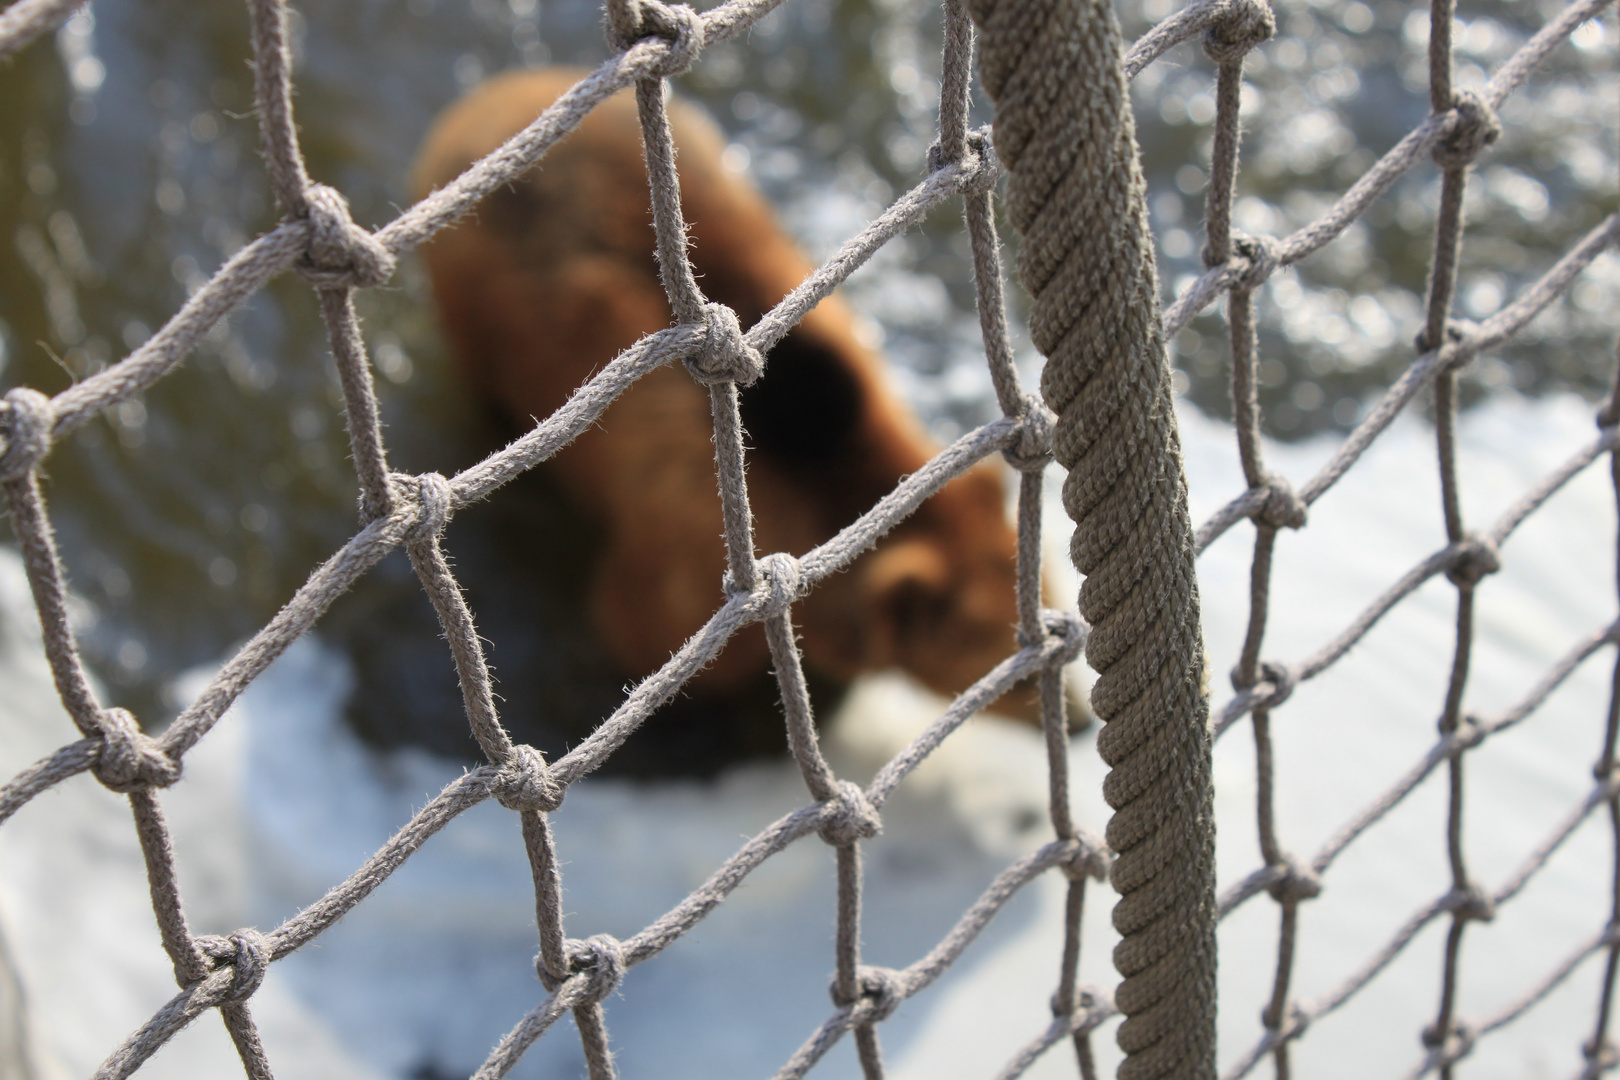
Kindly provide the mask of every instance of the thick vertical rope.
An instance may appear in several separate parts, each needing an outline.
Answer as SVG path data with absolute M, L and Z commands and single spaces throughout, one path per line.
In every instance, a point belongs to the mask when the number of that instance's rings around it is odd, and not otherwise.
M 1213 1077 L 1215 1024 L 1214 854 L 1209 734 L 1194 556 L 1139 160 L 1113 10 L 1104 0 L 969 0 L 969 10 L 983 34 L 980 60 L 982 81 L 996 105 L 995 148 L 1009 170 L 1008 212 L 1023 239 L 1018 268 L 1033 301 L 1030 333 L 1047 362 L 1041 385 L 1047 402 L 1059 415 L 1054 454 L 1069 471 L 1063 505 L 1077 524 L 1070 552 L 1083 575 L 1080 611 L 1093 624 L 1086 656 L 1098 673 L 1092 704 L 1105 725 L 1098 749 L 1112 769 L 1104 792 L 1114 811 L 1107 840 L 1118 855 L 1111 877 L 1121 896 L 1113 921 L 1123 937 L 1114 958 L 1123 979 L 1115 1002 L 1127 1018 L 1119 1032 L 1126 1080 Z

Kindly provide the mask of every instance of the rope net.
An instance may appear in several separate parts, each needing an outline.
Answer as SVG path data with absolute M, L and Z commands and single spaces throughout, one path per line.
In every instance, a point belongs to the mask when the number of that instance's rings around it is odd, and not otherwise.
M 342 194 L 309 178 L 293 121 L 286 10 L 279 0 L 248 0 L 263 151 L 284 220 L 233 255 L 145 345 L 53 398 L 22 388 L 5 395 L 0 475 L 61 698 L 81 736 L 0 787 L 0 822 L 38 794 L 84 771 L 130 802 L 177 994 L 104 1060 L 97 1078 L 129 1077 L 172 1036 L 210 1008 L 220 1012 L 251 1078 L 272 1075 L 250 1008 L 268 965 L 316 939 L 457 815 L 490 798 L 519 815 L 534 883 L 543 1000 L 512 1026 L 475 1075 L 501 1077 L 566 1013 L 573 1014 L 592 1078 L 614 1076 L 603 1003 L 629 967 L 651 959 L 694 927 L 768 857 L 813 832 L 836 850 L 835 1008 L 777 1074 L 802 1077 L 848 1032 L 868 1078 L 884 1074 L 878 1025 L 953 963 L 1014 893 L 1049 870 L 1067 876 L 1065 931 L 1049 1018 L 1030 1018 L 1030 1038 L 1000 1074 L 1016 1077 L 1058 1042 L 1070 1041 L 1081 1076 L 1093 1077 L 1092 1031 L 1121 1013 L 1122 1077 L 1214 1077 L 1214 932 L 1218 920 L 1265 892 L 1280 908 L 1276 973 L 1259 1043 L 1241 1050 L 1225 1075 L 1245 1076 L 1266 1056 L 1287 1076 L 1291 1043 L 1366 987 L 1430 922 L 1447 921 L 1440 1006 L 1422 1036 L 1428 1054 L 1414 1074 L 1449 1073 L 1480 1039 L 1518 1018 L 1595 953 L 1606 962 L 1582 1076 L 1594 1076 L 1618 1060 L 1607 1029 L 1620 945 L 1620 889 L 1606 925 L 1497 1016 L 1465 1021 L 1455 1006 L 1465 931 L 1516 895 L 1587 816 L 1607 812 L 1620 866 L 1620 787 L 1613 769 L 1620 695 L 1611 701 L 1592 787 L 1508 880 L 1494 888 L 1469 874 L 1462 831 L 1467 755 L 1493 736 L 1526 720 L 1577 667 L 1620 639 L 1620 622 L 1592 630 L 1517 704 L 1488 716 L 1463 711 L 1478 592 L 1515 528 L 1577 474 L 1609 454 L 1620 493 L 1620 390 L 1597 411 L 1598 434 L 1486 529 L 1468 528 L 1458 493 L 1458 370 L 1545 310 L 1620 233 L 1612 215 L 1497 313 L 1477 323 L 1451 318 L 1470 165 L 1500 134 L 1496 110 L 1578 26 L 1605 10 L 1608 0 L 1575 0 L 1496 70 L 1480 93 L 1453 87 L 1450 0 L 1432 2 L 1429 116 L 1355 181 L 1322 217 L 1286 236 L 1245 235 L 1233 227 L 1243 58 L 1275 30 L 1264 0 L 1195 0 L 1125 49 L 1110 7 L 1095 0 L 947 3 L 939 127 L 925 176 L 751 328 L 704 296 L 688 262 L 665 103 L 665 81 L 697 64 L 703 46 L 739 36 L 782 0 L 734 0 L 702 13 L 652 0 L 608 0 L 611 58 L 500 149 L 375 232 L 354 225 Z M 221 318 L 288 268 L 316 289 L 337 364 L 360 492 L 361 526 L 158 736 L 97 698 L 70 628 L 64 575 L 38 478 L 54 442 L 170 373 Z M 454 477 L 391 472 L 352 294 L 387 282 L 398 258 L 532 166 L 598 103 L 634 86 L 646 144 L 661 270 L 676 324 L 623 352 L 524 437 Z M 183 759 L 245 689 L 358 578 L 402 545 L 438 614 L 462 685 L 467 721 L 489 761 L 449 785 L 338 887 L 276 928 L 200 937 L 188 929 L 159 792 L 179 780 Z M 448 519 L 570 443 L 642 374 L 678 360 L 709 390 L 728 556 L 727 599 L 705 626 L 574 749 L 551 762 L 503 730 L 474 621 L 439 542 Z M 884 243 L 959 196 L 970 235 L 985 352 L 1003 417 L 964 435 L 831 540 L 806 554 L 755 554 L 736 389 L 758 377 L 770 347 Z M 952 478 L 998 451 L 1019 471 L 1019 650 L 968 690 L 864 788 L 837 776 L 821 753 L 792 624 L 792 604 L 867 548 Z M 755 835 L 684 901 L 629 939 L 565 935 L 559 858 L 547 816 L 742 626 L 765 625 L 793 752 L 812 800 Z M 1335 241 L 1395 182 L 1433 157 L 1444 179 L 1418 355 L 1321 469 L 1297 490 L 1265 466 L 1260 436 L 1254 296 L 1272 274 Z M 1051 841 L 1007 868 L 931 952 L 902 970 L 861 963 L 861 847 L 898 784 L 972 713 L 1029 676 L 1039 680 L 1049 758 Z M 1297 685 L 1324 673 L 1397 604 L 1441 573 L 1456 587 L 1455 657 L 1433 748 L 1308 860 L 1291 856 L 1277 835 L 1270 720 Z M 1423 388 L 1431 388 L 1447 543 L 1379 595 L 1339 636 L 1301 661 L 1270 659 L 1265 640 L 1273 551 Z M 1366 830 L 1444 767 L 1451 882 L 1339 988 L 1308 1002 L 1291 994 L 1300 904 L 1320 893 L 1330 867 Z M 1204 273 L 1161 314 L 1127 82 L 1177 43 L 1200 36 L 1217 72 Z M 1237 437 L 1247 489 L 1194 531 L 1189 521 L 1163 341 L 1225 298 Z M 1232 695 L 1208 715 L 1193 557 L 1246 518 L 1255 525 L 1251 610 Z M 1256 742 L 1260 868 L 1215 896 L 1210 743 L 1247 716 Z M 1104 844 L 1072 819 L 1061 669 L 1083 650 L 1100 675 L 1094 694 L 1113 816 Z M 1039 606 L 1041 473 L 1054 458 L 1065 467 L 1084 620 Z M 1004 165 L 1035 344 L 1049 359 L 1039 400 L 1020 389 L 1009 339 L 991 198 Z M 1080 930 L 1088 881 L 1103 879 L 1118 892 L 1117 988 L 1079 982 Z M 0 13 L 0 56 L 66 20 L 78 0 L 20 0 Z M 998 106 L 993 130 L 968 128 L 975 23 L 982 85 Z

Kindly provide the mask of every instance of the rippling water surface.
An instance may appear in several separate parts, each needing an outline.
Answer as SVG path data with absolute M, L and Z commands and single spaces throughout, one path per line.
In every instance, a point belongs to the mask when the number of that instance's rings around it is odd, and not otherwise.
M 245 15 L 233 4 L 103 0 L 0 68 L 0 384 L 57 391 L 138 346 L 238 246 L 272 226 L 276 216 L 256 150 Z M 308 286 L 286 274 L 217 329 L 180 372 L 76 434 L 51 457 L 48 495 L 69 562 L 88 653 L 115 696 L 151 722 L 174 710 L 163 689 L 177 670 L 217 655 L 261 625 L 319 561 L 354 531 L 354 481 L 345 450 L 334 374 Z M 822 255 L 920 175 L 931 126 L 940 16 L 936 6 L 877 0 L 797 0 L 738 42 L 713 48 L 679 88 L 711 109 L 807 248 Z M 405 177 L 415 146 L 435 113 L 483 76 L 514 65 L 603 59 L 597 10 L 581 2 L 521 0 L 363 2 L 303 6 L 295 17 L 297 116 L 313 176 L 346 192 L 360 223 L 381 225 L 406 201 Z M 1278 4 L 1280 35 L 1250 61 L 1238 226 L 1280 235 L 1309 222 L 1426 112 L 1426 15 L 1399 1 Z M 1411 359 L 1438 186 L 1437 170 L 1423 166 L 1337 242 L 1261 292 L 1263 393 L 1273 434 L 1290 437 L 1352 424 L 1367 397 Z M 1467 317 L 1487 316 L 1616 205 L 1614 27 L 1590 22 L 1502 112 L 1506 133 L 1472 181 L 1459 308 Z M 577 645 L 578 587 L 555 570 L 577 556 L 581 537 L 552 527 L 556 496 L 534 479 L 457 519 L 448 538 L 514 715 L 552 707 L 597 709 L 617 691 L 598 659 Z M 881 328 L 909 395 L 943 438 L 990 415 L 960 231 L 945 210 L 851 283 L 852 299 Z M 445 364 L 420 264 L 408 258 L 392 283 L 361 298 L 396 466 L 449 472 L 493 449 L 501 437 Z M 1213 101 L 1211 64 L 1188 44 L 1146 69 L 1134 87 L 1167 296 L 1197 273 Z M 321 625 L 360 662 L 360 725 L 377 735 L 403 706 L 429 717 L 460 711 L 432 618 L 399 557 L 384 564 Z M 1620 268 L 1607 256 L 1514 346 L 1479 360 L 1467 377 L 1470 394 L 1572 387 L 1595 396 L 1611 368 Z M 1459 29 L 1458 85 L 1476 85 L 1561 4 L 1465 4 Z M 1225 351 L 1218 314 L 1205 315 L 1174 342 L 1183 389 L 1208 412 L 1225 412 Z M 1142 0 L 1121 12 L 1129 36 L 1171 12 L 1168 0 Z

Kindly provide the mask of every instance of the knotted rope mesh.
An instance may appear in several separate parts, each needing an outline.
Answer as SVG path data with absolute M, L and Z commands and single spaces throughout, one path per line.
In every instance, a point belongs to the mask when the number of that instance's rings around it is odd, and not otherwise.
M 181 990 L 103 1063 L 97 1077 L 127 1077 L 193 1018 L 218 1008 L 250 1077 L 272 1075 L 249 1006 L 269 964 L 314 940 L 461 812 L 489 798 L 518 813 L 534 882 L 543 999 L 496 1046 L 476 1076 L 502 1077 L 563 1014 L 572 1012 L 593 1078 L 614 1075 L 603 1004 L 629 966 L 649 960 L 696 925 L 768 857 L 813 831 L 835 848 L 838 890 L 832 1012 L 777 1074 L 800 1077 L 851 1030 L 867 1077 L 884 1073 L 877 1025 L 949 967 L 1014 893 L 1049 869 L 1068 876 L 1065 931 L 1051 1011 L 1000 1075 L 1014 1077 L 1059 1041 L 1071 1040 L 1081 1075 L 1096 1075 L 1089 1033 L 1119 1012 L 1124 1077 L 1213 1077 L 1216 921 L 1265 891 L 1281 908 L 1277 971 L 1262 1038 L 1228 1069 L 1241 1077 L 1268 1054 L 1286 1077 L 1291 1042 L 1363 989 L 1429 922 L 1449 917 L 1440 1002 L 1418 1072 L 1446 1074 L 1485 1035 L 1519 1017 L 1594 953 L 1607 959 L 1583 1076 L 1616 1061 L 1607 1025 L 1620 950 L 1620 889 L 1608 924 L 1500 1015 L 1467 1023 L 1454 1008 L 1465 929 L 1514 896 L 1584 818 L 1606 807 L 1620 866 L 1620 789 L 1613 770 L 1620 695 L 1611 702 L 1594 787 L 1501 888 L 1471 878 L 1462 843 L 1463 770 L 1471 749 L 1527 718 L 1578 665 L 1620 639 L 1620 622 L 1580 640 L 1521 702 L 1491 717 L 1463 712 L 1476 597 L 1513 529 L 1580 471 L 1616 449 L 1620 388 L 1598 412 L 1598 435 L 1483 532 L 1466 528 L 1457 489 L 1457 370 L 1544 310 L 1620 233 L 1611 216 L 1518 297 L 1478 324 L 1450 318 L 1469 168 L 1501 130 L 1494 111 L 1604 0 L 1576 0 L 1502 65 L 1479 94 L 1453 88 L 1450 0 L 1433 0 L 1430 38 L 1431 114 L 1352 185 L 1324 216 L 1287 237 L 1246 236 L 1232 229 L 1243 56 L 1274 33 L 1263 0 L 1197 0 L 1124 49 L 1111 9 L 1099 0 L 979 0 L 947 4 L 939 131 L 923 178 L 751 328 L 704 296 L 687 260 L 663 83 L 697 63 L 705 45 L 740 35 L 781 0 L 732 0 L 702 14 L 650 0 L 609 0 L 610 59 L 496 152 L 374 233 L 354 225 L 342 195 L 307 175 L 293 119 L 285 8 L 278 0 L 249 0 L 262 146 L 284 221 L 231 257 L 162 329 L 121 361 L 52 398 L 24 388 L 5 395 L 0 473 L 62 701 L 82 736 L 0 787 L 0 821 L 50 787 L 84 771 L 130 799 L 160 931 Z M 341 380 L 362 524 L 160 735 L 145 735 L 131 714 L 98 701 L 69 625 L 64 575 L 38 477 L 54 442 L 171 372 L 218 320 L 289 267 L 316 288 Z M 352 293 L 387 281 L 397 258 L 526 170 L 608 95 L 634 85 L 643 121 L 660 268 L 676 323 L 622 353 L 523 438 L 454 477 L 390 472 Z M 213 937 L 188 930 L 159 792 L 180 780 L 183 759 L 248 685 L 355 581 L 398 545 L 405 548 L 449 640 L 470 726 L 489 762 L 454 781 L 338 887 L 278 927 Z M 710 391 L 728 556 L 727 599 L 706 625 L 573 750 L 551 762 L 504 731 L 474 622 L 439 541 L 449 518 L 568 444 L 641 374 L 678 360 Z M 807 554 L 755 554 L 736 389 L 758 377 L 770 347 L 884 243 L 957 195 L 964 201 L 988 365 L 1004 416 L 962 437 L 831 540 Z M 863 551 L 953 477 L 997 451 L 1019 470 L 1019 650 L 967 691 L 863 788 L 837 776 L 821 752 L 791 624 L 793 602 Z M 629 939 L 566 936 L 550 813 L 743 625 L 764 622 L 795 756 L 813 801 L 762 830 L 675 908 Z M 1329 244 L 1427 154 L 1444 176 L 1425 320 L 1414 360 L 1321 470 L 1297 491 L 1265 467 L 1261 444 L 1253 297 L 1271 274 Z M 1039 677 L 1049 758 L 1052 841 L 1008 867 L 929 954 L 899 971 L 861 963 L 861 848 L 898 783 L 976 710 L 1027 676 Z M 1456 652 L 1434 748 L 1308 861 L 1290 856 L 1277 837 L 1269 720 L 1299 682 L 1322 674 L 1396 604 L 1441 572 L 1457 589 Z M 1263 656 L 1276 533 L 1295 528 L 1412 398 L 1432 385 L 1447 543 L 1379 596 L 1341 635 L 1302 662 Z M 1420 911 L 1355 976 L 1320 1000 L 1290 995 L 1300 903 L 1318 894 L 1337 856 L 1444 763 L 1449 773 L 1451 888 Z M 1126 85 L 1173 45 L 1200 35 L 1218 73 L 1204 274 L 1162 314 Z M 1163 341 L 1225 295 L 1237 437 L 1248 489 L 1193 532 L 1188 517 Z M 1208 717 L 1193 557 L 1244 518 L 1256 526 L 1250 620 L 1230 699 Z M 1210 742 L 1248 715 L 1257 745 L 1261 868 L 1215 897 Z M 1113 808 L 1106 844 L 1079 829 L 1071 816 L 1061 668 L 1084 649 L 1099 675 L 1094 697 Z M 1053 457 L 1064 466 L 1085 621 L 1039 607 L 1041 473 Z M 1049 358 L 1039 401 L 1019 388 L 1008 331 L 991 197 L 1003 163 L 1035 345 Z M 1118 893 L 1118 989 L 1079 983 L 1080 932 L 1087 880 L 1110 877 Z M 21 0 L 0 13 L 0 56 L 63 21 L 77 0 Z M 991 132 L 967 127 L 974 23 L 983 85 L 997 105 Z

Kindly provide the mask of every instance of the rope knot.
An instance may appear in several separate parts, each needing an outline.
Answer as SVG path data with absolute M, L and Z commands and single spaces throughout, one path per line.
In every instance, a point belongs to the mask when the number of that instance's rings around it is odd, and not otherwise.
M 1040 471 L 1053 459 L 1053 434 L 1057 417 L 1036 395 L 1025 395 L 1023 411 L 1019 415 L 1017 442 L 1003 450 L 1003 458 L 1014 468 L 1021 472 Z
M 1231 252 L 1223 263 L 1217 259 L 1207 244 L 1201 253 L 1207 270 L 1222 265 L 1227 266 L 1233 275 L 1233 290 L 1252 292 L 1265 282 L 1281 265 L 1282 241 L 1268 234 L 1254 234 L 1233 230 L 1230 237 Z
M 746 340 L 735 311 L 725 304 L 712 302 L 704 304 L 703 336 L 693 352 L 684 358 L 685 366 L 694 379 L 706 386 L 734 382 L 741 386 L 747 386 L 758 380 L 764 372 L 764 358 L 760 351 Z
M 801 594 L 802 581 L 799 561 L 791 555 L 783 552 L 775 552 L 755 562 L 756 583 L 753 595 L 763 600 L 762 617 L 771 617 L 783 613 Z
M 968 132 L 966 138 L 966 154 L 960 163 L 964 171 L 961 189 L 964 194 L 981 195 L 993 191 L 999 181 L 1001 170 L 999 160 L 995 153 L 989 125 Z
M 209 958 L 213 971 L 229 965 L 233 970 L 233 975 L 222 1001 L 227 1002 L 243 1001 L 252 996 L 260 987 L 272 958 L 272 949 L 268 937 L 256 929 L 245 928 L 226 937 L 214 935 L 202 936 L 197 939 L 198 948 Z
M 1000 178 L 1001 165 L 994 148 L 992 125 L 984 125 L 967 132 L 966 139 L 967 148 L 975 159 L 972 176 L 963 189 L 968 193 L 981 194 L 993 190 Z
M 1060 992 L 1054 992 L 1049 1001 L 1049 1007 L 1053 1016 L 1060 1019 L 1088 1013 L 1097 1004 L 1098 998 L 1092 990 L 1077 986 L 1073 991 L 1074 1000 L 1071 1008 L 1064 1008 Z
M 1620 1063 L 1620 1051 L 1612 1040 L 1606 1037 L 1599 1043 L 1595 1043 L 1591 1040 L 1584 1040 L 1581 1048 L 1584 1061 L 1597 1067 L 1595 1071 L 1590 1071 L 1585 1075 L 1595 1075 L 1613 1068 Z
M 1302 1035 L 1309 1026 L 1311 1018 L 1297 1002 L 1290 1001 L 1281 1015 L 1269 1008 L 1263 1009 L 1261 1016 L 1263 1026 L 1286 1039 L 1292 1039 Z
M 416 475 L 392 473 L 390 479 L 396 505 L 401 502 L 414 504 L 414 518 L 404 534 L 407 541 L 415 541 L 441 535 L 454 510 L 454 492 L 449 480 L 438 472 L 428 472 Z
M 1496 544 L 1488 538 L 1477 534 L 1466 537 L 1452 546 L 1451 561 L 1446 571 L 1447 577 L 1455 584 L 1462 586 L 1475 586 L 1485 577 L 1500 570 L 1500 555 Z
M 1240 668 L 1234 668 L 1231 674 L 1231 680 L 1234 690 L 1240 693 L 1253 692 L 1253 708 L 1271 709 L 1280 706 L 1290 697 L 1297 685 L 1297 675 L 1286 662 L 1262 660 L 1258 666 L 1258 681 L 1246 683 Z
M 1455 118 L 1446 133 L 1432 151 L 1433 159 L 1444 169 L 1464 168 L 1473 162 L 1484 150 L 1497 141 L 1502 133 L 1502 126 L 1493 108 L 1474 90 L 1461 90 L 1454 95 L 1451 115 Z
M 881 819 L 861 788 L 852 781 L 842 780 L 835 785 L 835 793 L 822 803 L 822 821 L 818 829 L 820 837 L 830 845 L 842 847 L 881 833 Z
M 306 249 L 295 264 L 298 271 L 316 287 L 326 289 L 367 288 L 383 284 L 392 276 L 396 265 L 395 255 L 371 233 L 357 225 L 352 219 L 347 201 L 342 194 L 327 185 L 312 184 L 305 193 L 306 207 L 305 214 L 309 227 Z
M 1481 744 L 1487 736 L 1487 729 L 1475 715 L 1465 714 L 1458 719 L 1455 729 L 1446 734 L 1449 741 L 1448 756 L 1454 757 L 1462 752 L 1473 748 Z
M 1459 318 L 1447 318 L 1443 332 L 1443 340 L 1439 342 L 1432 342 L 1426 329 L 1418 333 L 1413 340 L 1414 347 L 1420 355 L 1426 354 L 1435 349 L 1464 344 L 1478 329 L 1478 324 L 1471 320 Z M 1447 364 L 1448 368 L 1454 367 L 1472 358 L 1466 355 L 1460 358 L 1454 356 Z
M 100 720 L 101 746 L 93 771 L 99 781 L 110 790 L 125 794 L 150 788 L 165 788 L 175 783 L 181 777 L 182 765 L 162 748 L 158 741 L 143 733 L 129 710 L 114 707 L 103 710 Z
M 1269 5 L 1262 0 L 1238 0 L 1226 14 L 1209 28 L 1203 35 L 1203 49 L 1211 60 L 1222 66 L 1240 63 L 1247 52 L 1273 37 L 1276 31 L 1275 17 Z
M 1252 516 L 1256 524 L 1276 530 L 1284 528 L 1299 529 L 1307 523 L 1308 505 L 1297 495 L 1289 481 L 1283 475 L 1267 472 L 1262 485 L 1257 491 L 1264 492 L 1264 500 Z
M 1422 1043 L 1426 1049 L 1439 1053 L 1444 1059 L 1454 1061 L 1466 1055 L 1472 1050 L 1476 1036 L 1473 1026 L 1461 1019 L 1452 1019 L 1444 1031 L 1432 1023 L 1425 1026 L 1421 1034 Z
M 1047 659 L 1047 664 L 1064 665 L 1075 659 L 1085 646 L 1090 628 L 1078 613 L 1055 609 L 1043 608 L 1040 613 L 1042 624 L 1049 641 L 1059 644 L 1057 651 Z
M 984 194 L 993 190 L 1000 178 L 1000 163 L 994 151 L 990 126 L 986 126 L 966 132 L 963 153 L 957 158 L 947 158 L 942 143 L 938 140 L 931 144 L 926 155 L 926 167 L 929 175 L 954 165 L 960 169 L 959 190 L 964 194 Z
M 1470 883 L 1465 889 L 1453 889 L 1447 898 L 1447 905 L 1459 919 L 1472 921 L 1489 922 L 1493 920 L 1496 912 L 1495 900 L 1478 885 Z
M 1320 875 L 1309 867 L 1300 863 L 1291 855 L 1284 854 L 1282 862 L 1274 868 L 1281 870 L 1281 876 L 1267 886 L 1268 893 L 1279 902 L 1310 900 L 1321 894 L 1323 886 Z
M 621 3 L 609 3 L 606 35 L 611 48 L 623 53 L 642 41 L 665 45 L 665 52 L 650 68 L 649 77 L 670 78 L 684 74 L 694 65 L 704 44 L 705 30 L 701 15 L 687 4 L 667 5 L 656 0 L 627 0 Z
M 1087 836 L 1080 836 L 1067 841 L 1068 848 L 1058 864 L 1068 879 L 1077 881 L 1089 878 L 1098 881 L 1107 881 L 1114 858 L 1105 843 Z
M 54 413 L 50 398 L 38 391 L 25 387 L 17 387 L 5 393 L 4 439 L 0 453 L 0 482 L 12 482 L 24 478 L 41 463 L 50 450 Z
M 581 999 L 576 1005 L 597 1003 L 609 996 L 621 982 L 626 966 L 621 942 L 609 935 L 601 934 L 583 940 L 571 939 L 566 942 L 564 948 L 567 958 L 568 974 L 561 978 L 552 975 L 546 970 L 542 957 L 536 957 L 536 969 L 542 983 L 548 991 L 554 993 L 569 979 L 584 974 L 588 976 Z
M 490 784 L 491 791 L 497 801 L 506 809 L 517 811 L 553 812 L 561 805 L 566 793 L 566 787 L 554 778 L 542 752 L 526 743 L 513 746 L 506 760 L 499 765 Z
M 840 1008 L 853 1007 L 858 1016 L 857 1023 L 876 1023 L 887 1019 L 904 999 L 905 989 L 902 974 L 892 969 L 862 965 L 857 968 L 858 992 L 853 998 L 841 993 L 836 978 L 830 988 L 830 994 L 835 1005 Z

